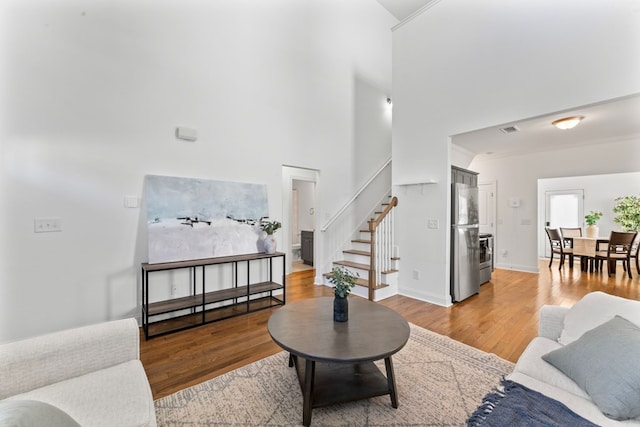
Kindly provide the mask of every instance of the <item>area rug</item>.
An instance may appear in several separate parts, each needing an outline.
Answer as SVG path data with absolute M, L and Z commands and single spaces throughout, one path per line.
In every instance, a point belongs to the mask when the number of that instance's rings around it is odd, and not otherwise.
M 514 370 L 511 362 L 411 324 L 411 334 L 407 345 L 393 357 L 400 406 L 396 409 L 392 408 L 389 395 L 343 404 L 313 409 L 311 426 L 462 426 L 480 403 L 484 396 L 500 383 L 501 378 Z M 302 422 L 302 395 L 295 371 L 288 367 L 288 353 L 282 352 L 161 399 L 155 402 L 158 427 L 185 426 L 299 426 Z M 384 363 L 380 362 L 379 368 L 384 372 Z

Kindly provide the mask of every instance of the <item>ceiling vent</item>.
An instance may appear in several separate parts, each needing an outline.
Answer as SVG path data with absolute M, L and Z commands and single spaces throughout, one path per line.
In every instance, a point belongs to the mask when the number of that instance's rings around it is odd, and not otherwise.
M 514 126 L 509 126 L 498 129 L 505 134 L 515 133 L 513 132 L 519 132 L 520 130 L 517 126 L 513 125 Z

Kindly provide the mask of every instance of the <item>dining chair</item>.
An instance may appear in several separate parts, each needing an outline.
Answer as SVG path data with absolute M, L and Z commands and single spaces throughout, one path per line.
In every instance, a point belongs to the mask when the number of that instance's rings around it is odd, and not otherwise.
M 576 227 L 560 227 L 559 229 L 562 237 L 563 244 L 565 248 L 573 248 L 574 246 L 573 237 L 582 237 L 582 228 Z M 581 268 L 584 269 L 584 263 L 589 260 L 585 257 L 580 257 L 581 264 Z M 574 253 L 573 258 L 575 259 L 576 255 Z
M 562 237 L 558 229 L 554 229 L 546 227 L 545 226 L 545 230 L 548 236 L 550 245 L 551 252 L 551 256 L 549 266 L 550 269 L 553 261 L 554 254 L 558 254 L 560 256 L 559 269 L 563 268 L 565 257 L 569 257 L 569 264 L 570 268 L 573 268 L 573 249 L 565 247 Z
M 565 247 L 572 247 L 572 237 L 582 237 L 582 228 L 576 227 L 575 228 L 571 227 L 560 227 L 560 232 L 565 244 Z
M 618 261 L 622 261 L 629 278 L 632 278 L 630 261 L 631 257 L 631 252 L 634 240 L 637 236 L 637 232 L 620 232 L 612 231 L 609 240 L 606 244 L 606 250 L 600 248 L 601 241 L 597 242 L 595 258 L 601 270 L 604 261 L 607 260 L 608 270 L 608 276 L 615 275 L 616 265 Z

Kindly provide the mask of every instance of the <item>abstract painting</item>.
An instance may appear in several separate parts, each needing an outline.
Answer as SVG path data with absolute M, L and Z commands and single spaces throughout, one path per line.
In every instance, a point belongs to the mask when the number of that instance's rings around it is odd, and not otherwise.
M 266 185 L 245 183 L 152 175 L 146 175 L 145 180 L 145 195 L 148 236 L 148 262 L 152 264 L 263 252 L 260 225 L 261 219 L 268 218 L 268 202 Z

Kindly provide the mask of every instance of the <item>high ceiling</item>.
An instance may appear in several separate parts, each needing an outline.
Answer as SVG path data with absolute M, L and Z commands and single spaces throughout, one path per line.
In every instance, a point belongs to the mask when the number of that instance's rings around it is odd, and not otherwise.
M 404 20 L 406 18 L 427 4 L 436 0 L 376 0 L 396 18 L 400 21 Z
M 537 117 L 453 136 L 453 143 L 483 158 L 523 154 L 608 142 L 633 137 L 640 138 L 640 94 L 633 96 L 587 106 L 577 106 L 573 109 Z M 375 0 L 400 21 L 405 19 L 427 5 L 438 0 Z M 569 130 L 560 130 L 551 125 L 552 120 L 573 115 L 581 115 L 586 117 L 576 128 Z M 499 129 L 512 125 L 518 128 L 518 132 L 504 133 Z
M 507 123 L 497 126 L 457 135 L 451 139 L 454 144 L 472 152 L 482 158 L 523 154 L 534 152 L 550 151 L 564 148 L 611 142 L 632 137 L 640 137 L 640 94 L 611 101 L 511 123 Z M 576 115 L 580 115 L 585 117 L 579 125 L 569 130 L 560 130 L 550 123 L 557 119 Z M 499 129 L 513 126 L 519 131 L 506 133 Z

